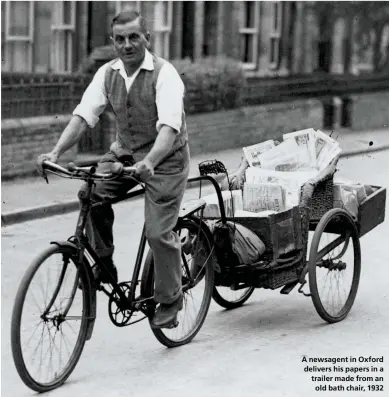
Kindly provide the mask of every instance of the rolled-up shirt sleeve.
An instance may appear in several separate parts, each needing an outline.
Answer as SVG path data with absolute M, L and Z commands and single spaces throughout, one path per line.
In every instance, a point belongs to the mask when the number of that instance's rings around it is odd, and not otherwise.
M 105 91 L 105 74 L 107 67 L 111 67 L 106 64 L 99 68 L 93 78 L 91 82 L 85 91 L 79 104 L 73 112 L 73 115 L 77 115 L 83 118 L 87 123 L 89 127 L 93 128 L 97 123 L 101 114 L 104 110 L 108 102 L 107 95 Z
M 185 88 L 180 76 L 172 64 L 166 62 L 162 67 L 158 76 L 156 87 L 156 103 L 158 114 L 158 120 L 156 126 L 158 133 L 163 125 L 169 126 L 179 133 L 182 125 L 182 114 L 184 105 L 183 101 L 184 97 Z

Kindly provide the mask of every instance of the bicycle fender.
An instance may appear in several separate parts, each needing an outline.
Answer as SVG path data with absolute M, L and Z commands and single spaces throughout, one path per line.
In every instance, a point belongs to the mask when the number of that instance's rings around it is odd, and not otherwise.
M 77 253 L 77 246 L 69 241 L 51 241 L 50 244 L 56 245 L 62 248 L 69 248 L 71 250 L 75 250 Z
M 92 335 L 95 321 L 96 317 L 96 309 L 97 303 L 96 294 L 96 290 L 93 285 L 93 280 L 94 280 L 91 268 L 90 266 L 84 266 L 83 268 L 86 273 L 86 277 L 87 289 L 89 298 L 87 302 L 88 307 L 87 308 L 88 317 L 87 324 L 87 333 L 86 340 L 90 340 Z M 49 243 L 67 249 L 74 252 L 74 256 L 77 257 L 78 247 L 73 243 L 69 241 L 53 241 Z

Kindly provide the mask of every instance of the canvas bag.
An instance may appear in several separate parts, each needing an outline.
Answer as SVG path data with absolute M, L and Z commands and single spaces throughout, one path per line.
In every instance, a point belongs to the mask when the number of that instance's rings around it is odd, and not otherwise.
M 265 245 L 259 237 L 249 229 L 239 223 L 229 222 L 225 225 L 220 222 L 215 224 L 213 232 L 214 238 L 216 256 L 220 265 L 229 267 L 243 265 L 250 265 L 260 260 L 261 255 L 265 252 Z

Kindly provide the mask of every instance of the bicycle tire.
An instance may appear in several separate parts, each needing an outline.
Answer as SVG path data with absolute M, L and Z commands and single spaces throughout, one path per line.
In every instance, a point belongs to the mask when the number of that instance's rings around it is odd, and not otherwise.
M 241 297 L 233 301 L 227 299 L 222 296 L 221 292 L 219 292 L 218 288 L 229 288 L 227 287 L 222 287 L 214 286 L 212 297 L 215 302 L 222 307 L 228 310 L 231 310 L 237 308 L 241 306 L 250 298 L 253 293 L 255 289 L 255 287 L 247 287 L 246 290 Z
M 179 340 L 173 340 L 168 336 L 169 330 L 155 328 L 151 327 L 152 332 L 160 343 L 169 348 L 176 347 L 189 343 L 197 334 L 200 330 L 204 322 L 208 312 L 211 300 L 214 280 L 214 272 L 212 258 L 212 247 L 206 231 L 194 220 L 190 218 L 187 218 L 179 221 L 176 228 L 176 232 L 183 229 L 187 229 L 195 233 L 199 231 L 200 239 L 205 248 L 208 255 L 208 259 L 204 267 L 205 272 L 202 276 L 205 282 L 205 289 L 200 311 L 196 319 L 196 323 L 186 337 Z M 153 296 L 154 288 L 154 263 L 151 249 L 146 258 L 142 274 L 141 283 L 141 293 L 142 297 Z M 154 304 L 149 310 L 148 315 L 150 326 L 155 309 Z M 196 283 L 192 289 L 195 289 L 199 283 Z
M 322 319 L 329 323 L 335 323 L 343 320 L 349 313 L 354 303 L 356 296 L 359 284 L 361 268 L 361 254 L 359 238 L 356 226 L 352 218 L 345 210 L 336 208 L 329 211 L 322 217 L 317 226 L 311 243 L 308 270 L 309 284 L 312 301 L 317 312 Z M 345 303 L 338 315 L 332 315 L 326 310 L 321 299 L 318 287 L 317 272 L 317 256 L 320 240 L 327 227 L 334 218 L 343 218 L 347 227 L 351 234 L 349 238 L 353 244 L 354 270 L 350 290 Z M 349 246 L 350 240 L 345 242 L 345 248 L 340 256 L 343 256 L 344 252 Z M 339 254 L 336 258 L 339 259 Z
M 22 381 L 31 389 L 39 393 L 49 391 L 59 387 L 64 383 L 73 371 L 79 360 L 87 339 L 88 323 L 87 319 L 89 315 L 88 302 L 89 296 L 87 279 L 87 275 L 76 262 L 76 250 L 73 250 L 68 247 L 61 247 L 57 245 L 53 245 L 41 253 L 31 264 L 25 273 L 20 283 L 16 296 L 12 314 L 11 325 L 11 348 L 15 366 Z M 81 289 L 77 290 L 82 294 L 82 302 L 83 306 L 81 324 L 76 344 L 63 372 L 54 380 L 47 383 L 43 383 L 34 379 L 26 365 L 22 349 L 21 332 L 21 322 L 26 296 L 33 279 L 40 267 L 52 256 L 57 254 L 66 255 L 77 268 L 76 274 L 76 278 L 73 283 L 81 283 Z M 69 299 L 73 304 L 74 295 Z

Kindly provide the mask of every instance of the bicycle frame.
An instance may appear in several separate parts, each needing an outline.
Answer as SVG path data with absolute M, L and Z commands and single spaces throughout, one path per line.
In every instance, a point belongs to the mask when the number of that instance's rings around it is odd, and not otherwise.
M 94 182 L 92 178 L 86 179 L 87 187 L 86 189 L 80 196 L 81 207 L 74 236 L 75 244 L 78 249 L 79 260 L 81 264 L 84 255 L 91 266 L 95 265 L 106 271 L 106 266 L 94 250 L 84 232 L 88 215 L 92 208 L 103 204 L 99 202 L 97 203 L 92 203 L 92 195 L 94 186 Z M 121 304 L 128 310 L 142 310 L 142 303 L 154 297 L 142 297 L 140 300 L 135 297 L 139 277 L 145 252 L 146 242 L 145 225 L 143 227 L 134 268 L 130 285 L 130 293 L 128 298 L 111 275 L 107 272 L 110 279 L 110 284 L 114 292 L 118 294 Z M 221 206 L 221 218 L 222 222 L 226 222 L 225 210 L 220 188 L 216 180 L 209 176 L 193 177 L 188 179 L 188 184 L 199 182 L 203 180 L 208 180 L 213 184 Z M 111 200 L 110 204 L 121 202 L 144 194 L 145 190 L 143 188 L 128 192 L 125 196 Z M 108 296 L 110 295 L 104 287 L 99 288 Z

